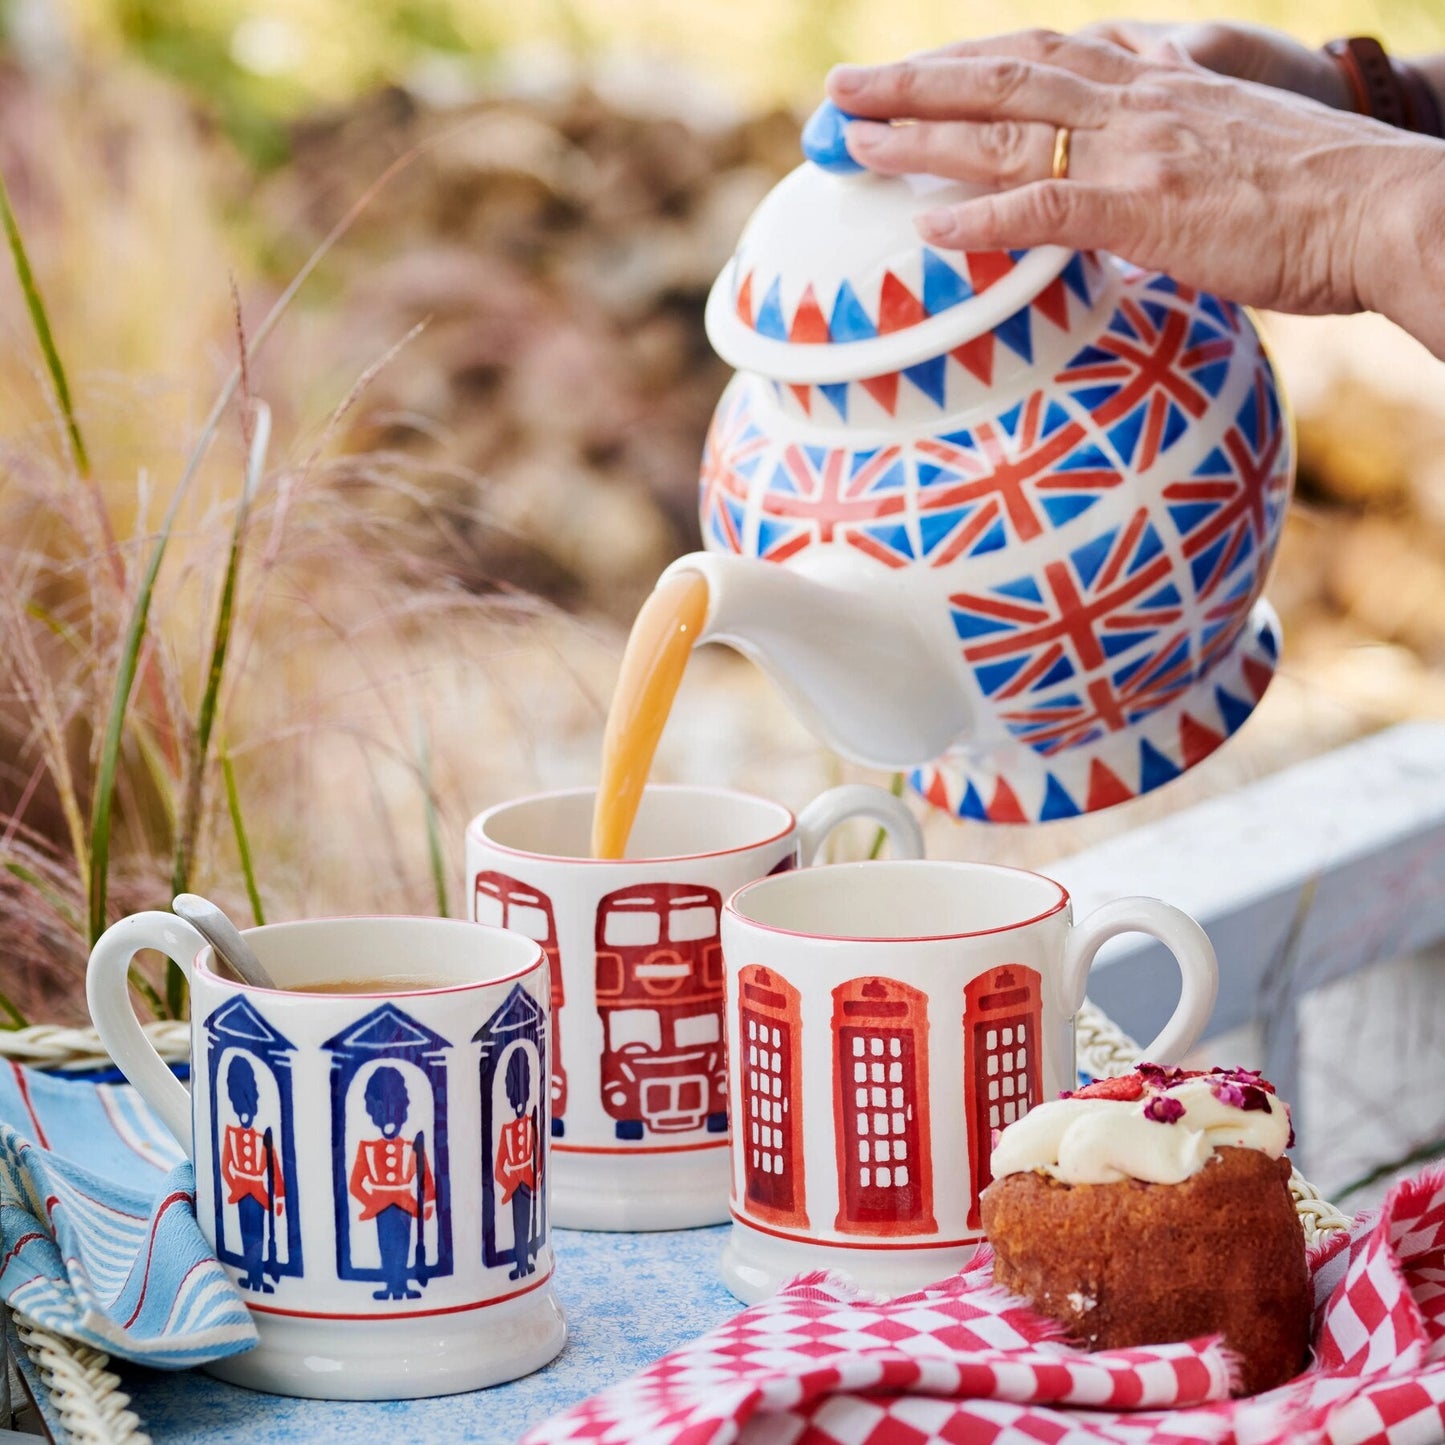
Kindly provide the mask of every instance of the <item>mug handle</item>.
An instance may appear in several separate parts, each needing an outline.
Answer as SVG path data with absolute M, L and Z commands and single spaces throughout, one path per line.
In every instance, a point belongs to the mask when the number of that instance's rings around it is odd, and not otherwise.
M 831 832 L 843 822 L 858 817 L 871 819 L 885 831 L 896 858 L 919 859 L 924 856 L 924 842 L 920 826 L 902 801 L 889 792 L 867 784 L 845 784 L 823 792 L 799 813 L 798 820 L 801 860 L 804 867 L 815 864 Z
M 146 1036 L 134 1012 L 129 993 L 128 976 L 133 957 L 140 949 L 159 949 L 191 977 L 193 961 L 208 943 L 192 925 L 171 913 L 153 911 L 132 915 L 109 928 L 92 948 L 87 970 L 87 998 L 90 1015 L 101 1041 L 113 1061 L 178 1142 L 189 1158 L 192 1154 L 191 1100 L 187 1088 L 173 1075 Z
M 1146 897 L 1127 897 L 1101 905 L 1071 930 L 1065 945 L 1062 970 L 1062 998 L 1064 1015 L 1073 1017 L 1084 1002 L 1087 978 L 1098 950 L 1108 939 L 1135 931 L 1154 937 L 1173 953 L 1182 974 L 1180 999 L 1167 1025 L 1141 1053 L 1140 1058 L 1162 1064 L 1175 1064 L 1196 1042 L 1211 1016 L 1218 989 L 1218 966 L 1214 948 L 1201 925 L 1181 910 L 1160 900 Z

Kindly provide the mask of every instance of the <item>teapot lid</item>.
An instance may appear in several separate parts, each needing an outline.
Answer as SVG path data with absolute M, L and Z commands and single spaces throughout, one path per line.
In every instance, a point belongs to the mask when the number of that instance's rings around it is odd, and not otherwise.
M 712 347 L 733 366 L 785 382 L 827 383 L 885 374 L 939 354 L 994 328 L 1025 306 L 1063 271 L 1074 253 L 1060 246 L 963 254 L 926 245 L 912 222 L 920 212 L 987 193 L 984 188 L 922 175 L 884 176 L 865 171 L 847 152 L 842 138 L 850 117 L 825 101 L 803 130 L 805 163 L 786 176 L 760 203 L 709 296 L 705 320 Z

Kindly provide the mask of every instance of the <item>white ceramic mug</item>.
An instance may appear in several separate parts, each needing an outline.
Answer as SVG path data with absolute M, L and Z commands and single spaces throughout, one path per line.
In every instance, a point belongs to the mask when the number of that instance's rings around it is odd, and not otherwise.
M 923 838 L 902 802 L 878 788 L 850 785 L 824 793 L 797 817 L 780 804 L 742 793 L 708 787 L 656 786 L 645 790 L 624 860 L 597 860 L 588 856 L 595 789 L 558 792 L 501 804 L 473 819 L 466 834 L 466 867 L 473 918 L 528 934 L 542 944 L 552 963 L 552 1204 L 554 1221 L 561 1227 L 606 1230 L 670 1229 L 725 1222 L 728 1217 L 727 1112 L 723 1033 L 723 983 L 719 923 L 723 901 L 750 879 L 813 862 L 830 831 L 851 817 L 871 818 L 886 830 L 895 855 L 920 857 Z
M 1175 953 L 1183 978 L 1180 1001 L 1166 1028 L 1144 1051 L 1145 1058 L 1172 1063 L 1192 1045 L 1209 1018 L 1217 989 L 1217 964 L 1208 937 L 1188 915 L 1155 899 L 1129 898 L 1106 904 L 1075 926 L 1067 893 L 1056 881 L 1022 870 L 966 862 L 886 861 L 839 865 L 756 881 L 731 896 L 723 920 L 730 1088 L 733 1227 L 723 1257 L 724 1282 L 741 1300 L 755 1303 L 799 1271 L 836 1268 L 873 1290 L 894 1294 L 925 1285 L 960 1268 L 981 1236 L 978 1196 L 988 1182 L 993 1133 L 1040 1101 L 1076 1085 L 1073 1023 L 1096 951 L 1110 937 L 1137 930 L 1156 937 Z
M 355 917 L 267 925 L 243 934 L 280 989 L 256 989 L 217 974 L 209 945 L 188 922 L 154 911 L 124 919 L 101 936 L 90 957 L 87 988 L 92 1019 L 110 1055 L 194 1161 L 199 1226 L 245 1296 L 261 1337 L 258 1348 L 208 1366 L 220 1378 L 270 1392 L 327 1399 L 399 1399 L 474 1389 L 527 1374 L 556 1356 L 566 1339 L 565 1322 L 555 1297 L 548 1211 L 548 963 L 535 941 L 468 922 L 435 918 Z M 139 949 L 159 949 L 187 971 L 191 990 L 192 1087 L 189 1096 L 146 1040 L 127 997 L 127 969 Z M 341 980 L 387 980 L 377 992 L 307 993 L 300 987 Z M 421 993 L 394 982 L 409 974 L 431 982 Z

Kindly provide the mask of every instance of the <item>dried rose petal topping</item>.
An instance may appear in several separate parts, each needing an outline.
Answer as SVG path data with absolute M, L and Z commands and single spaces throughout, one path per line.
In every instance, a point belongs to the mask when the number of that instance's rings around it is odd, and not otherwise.
M 1176 1067 L 1163 1066 L 1147 1062 L 1137 1065 L 1137 1072 L 1154 1088 L 1168 1088 L 1188 1079 L 1202 1076 L 1203 1071 L 1191 1071 Z
M 1247 1087 L 1262 1089 L 1265 1093 L 1273 1095 L 1276 1091 L 1272 1083 L 1263 1078 L 1261 1071 L 1238 1068 L 1229 1068 L 1216 1066 L 1209 1071 L 1210 1077 L 1217 1077 Z
M 1241 1083 L 1223 1078 L 1211 1078 L 1210 1087 L 1212 1093 L 1221 1103 L 1247 1111 L 1269 1111 L 1269 1096 L 1264 1089 L 1253 1083 Z
M 1130 1101 L 1136 1100 L 1144 1095 L 1144 1082 L 1136 1073 L 1115 1078 L 1100 1079 L 1072 1093 L 1072 1097 L 1076 1098 Z
M 1185 1113 L 1184 1105 L 1175 1097 L 1165 1094 L 1158 1094 L 1150 1097 L 1143 1110 L 1145 1117 L 1155 1122 L 1170 1124 L 1177 1122 Z

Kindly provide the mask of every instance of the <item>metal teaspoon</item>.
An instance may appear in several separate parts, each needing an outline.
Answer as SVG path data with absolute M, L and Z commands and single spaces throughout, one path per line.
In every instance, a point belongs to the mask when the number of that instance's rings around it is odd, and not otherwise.
M 217 956 L 242 982 L 255 987 L 274 989 L 278 986 L 228 917 L 218 906 L 201 896 L 187 893 L 175 896 L 172 905 L 173 911 L 195 927 L 211 945 Z

